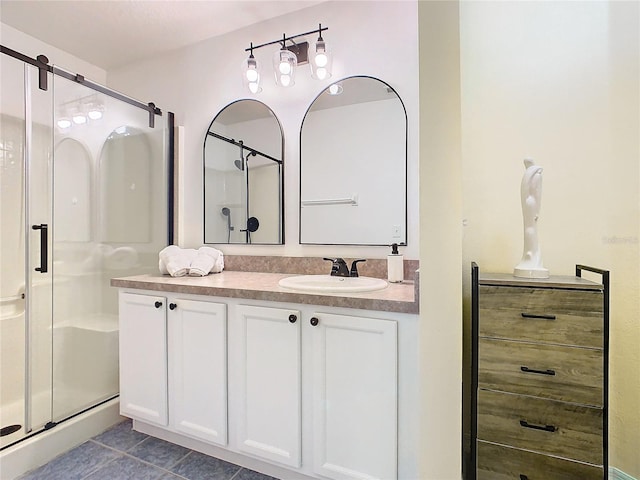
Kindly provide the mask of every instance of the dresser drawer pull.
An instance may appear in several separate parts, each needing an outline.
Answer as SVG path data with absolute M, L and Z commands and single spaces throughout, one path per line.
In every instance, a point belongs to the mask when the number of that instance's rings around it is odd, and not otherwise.
M 552 425 L 540 425 L 530 424 L 526 421 L 524 420 L 520 420 L 519 424 L 523 427 L 533 429 L 546 431 L 550 432 L 554 432 L 556 431 L 556 427 Z
M 520 368 L 522 372 L 529 373 L 530 373 L 553 376 L 555 375 L 555 371 L 550 369 L 544 370 L 539 370 L 531 369 L 525 366 L 521 366 Z
M 556 315 L 537 314 L 522 312 L 521 315 L 523 318 L 540 319 L 552 320 L 556 320 Z

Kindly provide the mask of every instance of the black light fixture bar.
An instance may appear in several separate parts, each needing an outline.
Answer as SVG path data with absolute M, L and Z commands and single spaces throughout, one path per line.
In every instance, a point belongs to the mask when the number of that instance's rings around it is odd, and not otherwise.
M 242 142 L 237 141 L 221 135 L 214 132 L 209 131 L 207 134 L 231 144 L 241 147 L 246 150 L 253 154 L 256 154 L 275 162 L 280 165 L 283 163 L 282 160 L 277 159 L 267 154 L 261 152 L 246 145 Z
M 283 38 L 281 39 L 265 43 L 255 46 L 252 45 L 251 47 L 245 49 L 246 52 L 266 46 L 277 44 L 280 44 L 284 46 L 287 41 L 292 41 L 294 44 L 293 39 L 317 33 L 321 34 L 321 32 L 328 30 L 328 27 L 323 27 L 322 28 L 320 24 L 319 28 L 311 31 L 287 37 L 283 33 Z
M 61 69 L 49 64 L 48 58 L 44 55 L 40 55 L 35 59 L 29 57 L 21 53 L 0 44 L 0 53 L 5 54 L 39 68 L 39 88 L 45 91 L 48 89 L 47 80 L 47 71 L 54 74 L 83 85 L 93 90 L 122 101 L 133 106 L 143 109 L 149 112 L 149 127 L 154 128 L 155 115 L 162 115 L 162 111 L 152 103 L 145 104 L 115 91 L 86 79 L 85 77 L 79 74 L 74 74 Z

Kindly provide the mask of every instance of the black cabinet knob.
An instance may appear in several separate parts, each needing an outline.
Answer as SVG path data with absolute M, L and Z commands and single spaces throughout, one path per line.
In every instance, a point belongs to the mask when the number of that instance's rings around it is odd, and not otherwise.
M 310 320 L 310 324 L 313 326 L 317 326 L 319 322 L 319 319 L 316 317 L 312 317 Z
M 297 316 L 293 314 L 289 315 L 289 319 L 288 317 L 290 323 L 295 323 L 297 320 Z
M 177 308 L 177 304 L 173 303 L 170 303 L 169 306 L 170 310 L 173 310 Z
M 162 306 L 162 302 L 160 301 L 156 301 L 154 305 L 155 305 L 155 308 L 160 308 Z

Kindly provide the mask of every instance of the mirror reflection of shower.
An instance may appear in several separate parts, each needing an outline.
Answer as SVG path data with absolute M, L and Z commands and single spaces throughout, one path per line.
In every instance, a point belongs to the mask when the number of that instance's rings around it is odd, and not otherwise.
M 231 233 L 234 229 L 234 226 L 232 226 L 231 217 L 231 212 L 229 208 L 227 207 L 223 207 L 221 211 L 222 215 L 227 218 L 227 243 L 230 243 L 230 239 Z
M 228 243 L 235 244 L 281 244 L 283 240 L 282 178 L 283 152 L 284 141 L 280 124 L 274 114 L 266 105 L 254 100 L 240 100 L 228 105 L 215 116 L 206 134 L 203 147 L 204 244 Z M 259 229 L 255 230 L 255 222 L 248 219 L 252 217 L 259 219 Z M 222 208 L 228 208 L 232 220 L 222 213 Z

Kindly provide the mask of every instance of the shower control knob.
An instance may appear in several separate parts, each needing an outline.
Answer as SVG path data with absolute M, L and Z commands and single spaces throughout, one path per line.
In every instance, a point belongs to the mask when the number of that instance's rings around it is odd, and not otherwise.
M 312 317 L 310 320 L 310 324 L 313 326 L 317 326 L 319 322 L 319 319 L 316 317 Z
M 177 308 L 177 304 L 175 303 L 170 303 L 169 306 L 170 310 L 173 310 Z
M 160 301 L 156 301 L 154 305 L 155 305 L 155 308 L 160 308 L 162 306 L 162 302 Z
M 293 314 L 289 315 L 289 322 L 292 323 L 296 323 L 297 319 L 297 316 Z

